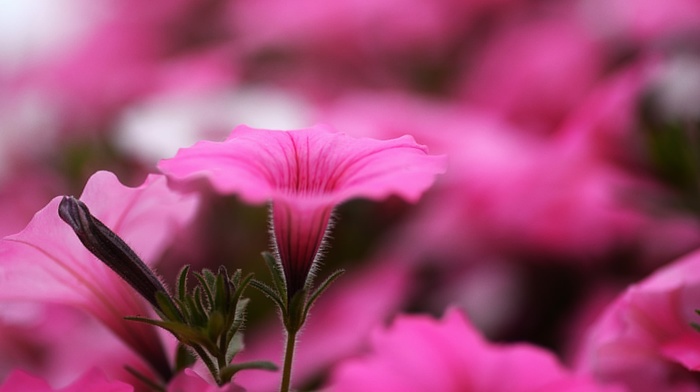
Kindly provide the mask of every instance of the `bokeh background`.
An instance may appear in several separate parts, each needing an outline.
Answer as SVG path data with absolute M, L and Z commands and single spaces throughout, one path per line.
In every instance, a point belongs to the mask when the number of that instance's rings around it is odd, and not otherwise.
M 441 314 L 447 306 L 461 307 L 484 334 L 494 341 L 527 341 L 552 349 L 566 362 L 573 360 L 582 330 L 619 291 L 700 245 L 700 3 L 695 0 L 161 0 L 0 0 L 0 236 L 19 231 L 55 195 L 80 193 L 88 177 L 97 170 L 112 170 L 126 185 L 137 186 L 160 160 L 201 139 L 223 140 L 236 125 L 288 130 L 324 122 L 347 134 L 385 139 L 410 134 L 436 154 L 449 155 L 449 169 L 417 205 L 393 198 L 382 202 L 352 201 L 340 207 L 321 276 L 341 266 L 348 271 L 315 309 L 300 346 L 296 375 L 310 387 L 322 385 L 333 364 L 363 349 L 368 332 L 402 312 Z M 204 190 L 203 205 L 192 227 L 179 234 L 156 268 L 169 283 L 182 266 L 241 268 L 267 280 L 260 253 L 268 248 L 266 207 L 244 205 L 235 197 L 223 197 Z M 271 303 L 253 291 L 244 357 L 278 359 L 283 336 Z M 0 340 L 0 379 L 16 366 L 39 372 L 48 365 L 41 342 L 14 337 Z M 35 313 L 0 311 L 0 334 L 50 322 L 49 311 L 38 307 Z M 246 381 L 264 390 L 266 380 Z

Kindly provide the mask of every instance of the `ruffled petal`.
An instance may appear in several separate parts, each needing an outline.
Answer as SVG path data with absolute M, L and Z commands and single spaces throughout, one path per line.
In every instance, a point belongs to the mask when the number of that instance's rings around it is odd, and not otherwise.
M 90 312 L 137 352 L 157 362 L 162 362 L 163 350 L 153 328 L 124 320 L 125 315 L 148 315 L 148 307 L 129 286 L 84 248 L 71 228 L 58 217 L 58 206 L 61 198 L 57 197 L 35 215 L 25 229 L 0 241 L 0 300 L 30 300 L 73 305 Z M 173 232 L 193 216 L 197 203 L 195 198 L 170 191 L 163 176 L 151 174 L 140 187 L 129 188 L 122 185 L 111 172 L 98 172 L 89 179 L 81 198 L 97 217 L 124 239 L 144 260 L 152 262 L 163 249 Z

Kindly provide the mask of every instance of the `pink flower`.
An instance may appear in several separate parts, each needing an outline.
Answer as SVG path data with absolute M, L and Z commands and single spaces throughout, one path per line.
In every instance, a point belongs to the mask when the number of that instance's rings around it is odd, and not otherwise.
M 371 352 L 363 357 L 347 361 L 336 368 L 332 376 L 330 390 L 335 392 L 352 391 L 417 391 L 453 391 L 488 392 L 549 391 L 553 392 L 576 391 L 617 391 L 618 389 L 600 387 L 583 377 L 575 376 L 562 367 L 552 354 L 542 349 L 525 344 L 497 345 L 485 341 L 459 311 L 453 309 L 447 312 L 440 322 L 425 316 L 404 316 L 396 320 L 392 326 L 385 330 L 377 331 L 371 340 Z
M 547 255 L 546 259 L 580 263 L 593 263 L 602 260 L 621 244 L 634 244 L 643 224 L 655 225 L 660 219 L 645 215 L 638 207 L 627 202 L 621 195 L 636 193 L 645 196 L 655 194 L 640 184 L 635 176 L 592 154 L 591 149 L 561 138 L 535 138 L 491 115 L 446 104 L 398 94 L 362 94 L 347 97 L 326 113 L 325 118 L 334 123 L 372 137 L 389 138 L 400 132 L 408 131 L 433 151 L 450 156 L 450 169 L 404 225 L 396 246 L 414 259 L 430 260 L 431 264 L 441 260 L 451 265 L 466 263 L 495 256 L 520 259 L 528 255 Z
M 168 367 L 159 338 L 152 327 L 124 320 L 123 317 L 131 315 L 147 315 L 149 309 L 135 291 L 92 255 L 80 242 L 71 228 L 59 218 L 58 207 L 61 197 L 56 197 L 36 215 L 22 232 L 3 238 L 0 244 L 0 301 L 19 301 L 30 300 L 68 304 L 88 311 L 161 372 L 167 372 Z M 164 248 L 172 234 L 192 216 L 196 206 L 196 199 L 169 191 L 164 176 L 150 175 L 140 187 L 128 188 L 120 184 L 116 177 L 108 172 L 98 172 L 89 179 L 81 198 L 91 209 L 93 214 L 124 239 L 147 262 L 153 262 Z
M 292 131 L 274 131 L 238 126 L 225 142 L 202 141 L 192 147 L 180 150 L 174 158 L 159 162 L 159 168 L 172 179 L 189 182 L 205 178 L 221 193 L 238 193 L 243 200 L 252 203 L 272 202 L 272 226 L 276 250 L 285 272 L 289 298 L 303 288 L 320 250 L 335 205 L 356 197 L 379 199 L 395 194 L 413 202 L 432 184 L 436 174 L 445 170 L 445 157 L 427 156 L 427 148 L 418 144 L 409 136 L 383 141 L 366 138 L 354 138 L 322 126 Z
M 244 63 L 248 73 L 278 85 L 292 86 L 296 90 L 322 100 L 339 97 L 344 92 L 364 85 L 376 88 L 413 89 L 417 78 L 426 77 L 426 66 L 432 69 L 460 68 L 453 58 L 456 51 L 472 47 L 464 41 L 483 36 L 484 20 L 503 12 L 509 13 L 521 0 L 447 0 L 441 1 L 419 0 L 393 0 L 373 1 L 339 0 L 330 2 L 321 0 L 295 0 L 282 2 L 274 0 L 258 0 L 228 3 L 228 24 L 237 38 L 234 43 L 238 51 L 245 54 Z M 269 53 L 280 53 L 284 55 L 273 58 L 263 56 Z
M 700 333 L 691 327 L 691 323 L 700 323 L 700 317 L 694 311 L 700 308 L 700 278 L 697 273 L 700 263 L 700 253 L 696 252 L 689 256 L 660 270 L 645 280 L 629 288 L 611 304 L 591 327 L 579 356 L 579 369 L 591 373 L 601 380 L 623 382 L 636 392 L 689 391 L 700 391 L 700 387 L 697 383 L 697 372 L 700 368 Z
M 51 385 L 66 385 L 75 380 L 76 376 L 96 367 L 113 379 L 131 383 L 142 384 L 124 368 L 127 365 L 145 374 L 152 373 L 142 359 L 120 339 L 97 320 L 79 309 L 66 305 L 32 302 L 34 303 L 3 303 L 0 307 L 0 370 L 0 380 L 4 380 L 14 369 L 20 369 L 39 376 Z
M 109 381 L 96 370 L 87 373 L 82 376 L 69 385 L 59 389 L 54 389 L 46 381 L 18 370 L 12 373 L 4 383 L 0 387 L 0 392 L 14 392 L 18 391 L 31 392 L 80 392 L 85 391 L 108 392 L 130 392 L 134 391 L 133 386 L 119 381 Z
M 566 6 L 551 17 L 536 17 L 525 22 L 514 23 L 501 27 L 487 42 L 481 53 L 467 53 L 474 64 L 463 77 L 463 95 L 469 104 L 475 104 L 487 111 L 496 113 L 526 129 L 542 133 L 553 133 L 569 111 L 575 108 L 587 94 L 599 77 L 604 63 L 603 50 L 579 21 L 576 9 Z M 517 59 L 518 67 L 513 67 L 513 59 Z

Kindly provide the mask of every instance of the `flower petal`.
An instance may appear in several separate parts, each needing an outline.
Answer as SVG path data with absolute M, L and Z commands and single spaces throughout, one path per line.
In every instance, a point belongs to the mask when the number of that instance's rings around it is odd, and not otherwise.
M 73 305 L 86 310 L 95 316 L 137 352 L 147 356 L 161 356 L 162 348 L 152 328 L 123 320 L 123 316 L 148 314 L 148 309 L 144 302 L 129 286 L 85 249 L 69 226 L 58 216 L 58 207 L 61 197 L 55 197 L 45 208 L 38 212 L 23 231 L 0 240 L 0 300 L 32 300 Z M 172 233 L 192 216 L 197 203 L 193 197 L 181 195 L 168 190 L 164 176 L 150 175 L 143 184 L 136 188 L 123 187 L 111 172 L 97 172 L 89 180 L 80 199 L 91 207 L 93 214 L 116 232 L 146 261 L 152 261 L 163 249 Z
M 438 390 L 446 392 L 453 391 L 493 392 L 538 391 L 620 391 L 614 387 L 601 387 L 584 377 L 576 376 L 561 366 L 554 355 L 540 348 L 526 344 L 498 345 L 486 342 L 459 311 L 452 309 L 439 321 L 423 316 L 405 316 L 398 318 L 390 328 L 377 331 L 373 337 L 371 353 L 362 358 L 346 361 L 337 368 L 332 377 L 332 391 L 385 391 L 389 390 L 416 391 Z
M 426 147 L 418 144 L 409 136 L 384 141 L 367 138 L 355 138 L 342 133 L 336 133 L 329 127 L 321 126 L 291 131 L 280 131 L 257 129 L 240 126 L 235 129 L 225 142 L 202 141 L 189 148 L 181 149 L 174 158 L 161 161 L 157 167 L 174 180 L 208 179 L 217 191 L 227 194 L 236 193 L 247 202 L 260 203 L 271 200 L 286 199 L 296 202 L 334 205 L 355 197 L 379 199 L 395 194 L 413 202 L 432 184 L 435 175 L 444 171 L 446 166 L 445 156 L 428 156 Z
M 0 392 L 24 391 L 41 392 L 51 392 L 55 391 L 66 392 L 92 391 L 109 392 L 130 392 L 134 390 L 133 386 L 119 381 L 108 381 L 98 370 L 94 369 L 79 378 L 66 387 L 59 389 L 54 389 L 45 381 L 39 378 L 18 370 L 12 372 L 0 387 Z

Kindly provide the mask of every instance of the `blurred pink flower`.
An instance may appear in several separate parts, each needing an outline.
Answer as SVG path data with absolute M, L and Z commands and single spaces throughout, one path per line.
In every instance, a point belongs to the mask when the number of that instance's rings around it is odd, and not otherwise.
M 472 63 L 463 77 L 462 93 L 467 102 L 480 107 L 487 112 L 495 113 L 525 129 L 547 134 L 554 133 L 569 111 L 575 108 L 593 86 L 602 73 L 605 59 L 603 49 L 577 17 L 574 7 L 567 6 L 566 10 L 560 10 L 532 20 L 521 20 L 502 26 L 487 41 L 481 52 L 469 53 Z
M 450 170 L 443 176 L 406 225 L 396 245 L 415 257 L 458 263 L 495 255 L 520 257 L 533 254 L 553 256 L 557 259 L 579 263 L 599 260 L 620 245 L 633 242 L 639 228 L 648 218 L 624 197 L 639 187 L 639 181 L 631 174 L 592 154 L 589 147 L 554 138 L 537 138 L 506 123 L 498 117 L 448 104 L 397 94 L 358 94 L 346 98 L 327 111 L 324 119 L 369 137 L 390 138 L 404 132 L 410 133 L 436 153 L 446 153 L 450 159 Z
M 82 392 L 86 391 L 105 392 L 130 392 L 134 391 L 133 386 L 119 381 L 108 381 L 99 371 L 95 370 L 88 372 L 67 386 L 59 388 L 52 388 L 46 381 L 16 369 L 0 387 L 0 392 L 15 392 L 19 391 L 28 392 Z
M 122 318 L 129 315 L 149 315 L 149 309 L 135 291 L 84 248 L 71 228 L 59 218 L 58 207 L 61 197 L 56 197 L 36 215 L 24 230 L 16 234 L 3 238 L 0 243 L 0 300 L 5 302 L 30 300 L 72 305 L 91 313 L 135 351 L 140 354 L 160 372 L 167 368 L 162 345 L 154 327 L 127 321 Z M 151 174 L 140 187 L 132 188 L 124 187 L 111 172 L 97 172 L 88 181 L 80 199 L 90 207 L 93 214 L 120 236 L 147 262 L 155 261 L 175 231 L 189 220 L 196 208 L 197 200 L 190 196 L 183 196 L 167 189 L 165 177 Z
M 370 260 L 365 268 L 348 272 L 342 279 L 332 285 L 328 290 L 315 304 L 312 311 L 313 315 L 304 326 L 302 337 L 295 353 L 294 372 L 294 384 L 298 387 L 322 374 L 335 363 L 357 353 L 365 342 L 372 329 L 382 324 L 402 306 L 412 286 L 411 272 L 405 264 L 391 258 Z M 269 323 L 266 328 L 255 329 L 246 334 L 246 349 L 235 357 L 237 361 L 250 361 L 264 359 L 279 360 L 283 359 L 283 348 L 278 339 L 279 331 L 275 324 Z M 271 391 L 278 387 L 278 377 L 261 376 L 260 372 L 247 371 L 236 375 L 235 381 L 251 392 Z
M 692 327 L 690 323 L 700 323 L 700 316 L 694 312 L 700 308 L 700 278 L 697 273 L 700 266 L 700 253 L 696 252 L 656 272 L 644 281 L 630 287 L 612 303 L 591 327 L 579 355 L 579 370 L 592 374 L 600 380 L 625 383 L 634 392 L 700 391 L 700 387 L 697 383 L 697 373 L 700 369 L 700 333 Z
M 445 170 L 445 157 L 427 155 L 427 148 L 418 144 L 409 136 L 384 141 L 365 138 L 353 138 L 323 126 L 291 131 L 274 131 L 238 126 L 225 142 L 202 141 L 189 148 L 181 149 L 174 158 L 161 161 L 158 166 L 171 179 L 188 182 L 204 179 L 208 179 L 217 191 L 223 193 L 238 193 L 244 201 L 252 203 L 272 202 L 272 227 L 276 250 L 283 265 L 290 298 L 303 287 L 322 247 L 333 209 L 336 205 L 353 198 L 381 199 L 395 194 L 409 201 L 416 201 L 433 182 L 435 175 Z
M 76 375 L 84 373 L 94 368 L 98 368 L 112 379 L 131 383 L 136 381 L 134 376 L 125 369 L 127 365 L 145 374 L 152 373 L 143 360 L 121 340 L 96 319 L 85 312 L 71 306 L 45 303 L 2 303 L 0 318 L 0 380 L 4 380 L 12 370 L 20 369 L 40 376 L 51 385 L 66 385 L 74 380 Z M 94 343 L 99 341 L 99 347 Z
M 484 20 L 491 20 L 493 15 L 523 1 L 519 0 L 445 0 L 441 1 L 419 0 L 384 0 L 379 2 L 350 0 L 339 0 L 331 2 L 316 0 L 294 0 L 283 2 L 271 0 L 230 2 L 229 16 L 238 50 L 244 54 L 249 72 L 265 80 L 291 87 L 307 96 L 323 100 L 341 95 L 346 90 L 362 85 L 403 89 L 411 86 L 437 68 L 442 71 L 453 66 L 455 51 L 469 47 L 472 33 L 480 35 Z
M 365 356 L 342 363 L 333 373 L 329 390 L 334 392 L 353 391 L 390 391 L 497 392 L 538 391 L 542 392 L 589 391 L 620 391 L 618 388 L 598 386 L 584 376 L 575 376 L 560 365 L 554 355 L 542 349 L 525 344 L 499 345 L 486 342 L 469 323 L 460 311 L 453 309 L 447 312 L 440 322 L 425 316 L 404 316 L 396 319 L 392 326 L 373 335 L 370 353 Z
M 446 46 L 461 32 L 470 27 L 470 22 L 479 17 L 481 12 L 492 11 L 518 0 L 476 0 L 467 2 L 451 0 L 437 2 L 424 0 L 367 2 L 348 0 L 329 2 L 314 0 L 295 0 L 281 3 L 273 0 L 263 0 L 253 2 L 233 3 L 230 14 L 235 27 L 245 45 L 259 50 L 278 47 L 307 52 L 324 52 L 331 57 L 338 57 L 349 60 L 353 57 L 372 55 L 381 58 L 420 51 L 425 54 L 432 54 Z
M 0 223 L 0 238 L 17 232 L 24 228 L 35 212 L 41 208 L 55 195 L 62 192 L 65 188 L 64 181 L 46 168 L 36 165 L 27 164 L 4 154 L 0 153 L 4 159 L 12 159 L 5 165 L 0 162 L 0 215 L 2 219 Z M 16 151 L 17 154 L 26 154 L 27 150 L 21 149 Z M 14 145 L 10 148 L 18 148 L 19 146 Z
M 177 375 L 168 385 L 167 392 L 244 392 L 246 391 L 235 383 L 230 383 L 220 387 L 213 382 L 208 381 L 191 369 L 187 368 Z
M 638 164 L 641 158 L 638 146 L 639 130 L 637 122 L 639 100 L 642 88 L 649 78 L 650 68 L 647 64 L 639 63 L 621 70 L 607 77 L 598 83 L 574 110 L 569 113 L 558 131 L 558 138 L 565 143 L 572 144 L 580 144 L 591 155 L 613 162 L 628 163 L 632 161 Z
M 169 91 L 231 84 L 237 76 L 229 54 L 222 43 L 223 28 L 213 31 L 217 14 L 213 9 L 205 10 L 212 5 L 190 0 L 155 1 L 144 4 L 130 0 L 104 2 L 90 7 L 72 5 L 72 18 L 96 20 L 77 37 L 52 54 L 22 67 L 20 72 L 11 78 L 0 99 L 7 95 L 15 118 L 28 110 L 40 112 L 33 117 L 48 118 L 52 126 L 41 129 L 44 133 L 49 129 L 79 136 L 87 133 L 103 132 L 112 128 L 106 125 L 113 121 L 127 105 L 159 90 Z M 21 126 L 32 126 L 36 118 L 17 118 Z M 213 40 L 214 34 L 222 34 Z
M 694 0 L 668 0 L 664 1 L 642 0 L 581 0 L 579 6 L 590 27 L 596 34 L 611 39 L 613 44 L 631 44 L 652 45 L 670 37 L 695 30 L 700 22 L 700 3 Z

